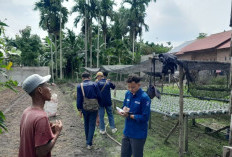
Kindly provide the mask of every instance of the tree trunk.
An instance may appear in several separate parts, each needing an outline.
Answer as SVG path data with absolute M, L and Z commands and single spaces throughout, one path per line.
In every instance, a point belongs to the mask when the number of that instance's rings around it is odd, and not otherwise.
M 52 39 L 51 42 L 51 46 L 50 44 L 51 48 L 50 46 L 51 54 L 51 69 L 52 79 L 53 84 L 54 82 L 54 77 L 53 68 L 54 70 L 53 63 L 53 58 L 52 45 Z
M 92 68 L 92 20 L 90 20 L 89 27 L 89 38 L 90 52 L 90 68 Z
M 104 43 L 104 47 L 106 50 L 106 40 L 107 28 L 106 15 L 104 18 L 103 29 L 103 33 Z
M 57 61 L 57 35 L 55 33 L 55 63 L 56 61 L 55 65 L 56 69 L 56 74 L 55 75 L 57 80 L 58 76 L 58 72 Z
M 110 65 L 110 56 L 106 57 L 108 58 L 108 65 Z
M 62 66 L 62 60 L 63 62 L 62 53 L 62 22 L 61 13 L 60 16 L 60 79 L 63 79 Z
M 85 8 L 85 67 L 87 67 L 87 56 L 88 58 L 87 53 L 87 47 L 88 49 L 87 44 L 87 37 L 88 39 L 87 32 L 87 11 Z
M 135 57 L 134 54 L 134 41 L 135 31 L 133 31 L 132 42 L 133 46 L 132 50 L 133 54 L 133 58 L 132 56 L 133 62 Z
M 98 32 L 97 45 L 97 69 L 99 66 L 99 52 L 100 54 L 99 45 L 99 18 L 98 21 Z

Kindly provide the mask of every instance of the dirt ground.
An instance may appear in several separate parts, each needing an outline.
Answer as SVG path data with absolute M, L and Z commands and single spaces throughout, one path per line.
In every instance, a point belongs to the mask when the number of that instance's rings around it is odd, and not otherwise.
M 102 145 L 97 145 L 99 144 L 95 140 L 100 138 L 94 137 L 93 144 L 94 142 L 94 148 L 91 150 L 87 150 L 85 146 L 85 139 L 83 122 L 76 113 L 72 103 L 74 101 L 72 92 L 70 89 L 75 88 L 74 86 L 66 84 L 62 85 L 56 86 L 51 86 L 52 90 L 52 93 L 56 93 L 58 96 L 58 109 L 57 116 L 49 119 L 52 123 L 56 120 L 61 120 L 63 124 L 62 132 L 55 146 L 52 151 L 52 156 L 61 157 L 71 157 L 75 156 L 88 157 L 98 157 L 111 156 Z M 29 96 L 19 87 L 17 87 L 18 93 L 16 93 L 8 89 L 4 90 L 0 92 L 0 110 L 3 111 L 6 117 L 6 123 L 8 131 L 0 135 L 0 157 L 15 157 L 18 155 L 19 139 L 19 127 L 21 116 L 24 109 L 31 105 L 31 100 Z M 110 143 L 110 147 L 114 148 L 116 145 L 112 143 L 109 139 L 104 137 L 107 143 Z

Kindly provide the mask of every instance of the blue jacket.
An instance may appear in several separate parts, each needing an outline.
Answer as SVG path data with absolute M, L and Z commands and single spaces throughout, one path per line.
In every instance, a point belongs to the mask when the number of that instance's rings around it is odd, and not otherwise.
M 147 137 L 148 123 L 149 118 L 150 114 L 150 107 L 151 101 L 149 97 L 146 92 L 145 92 L 140 88 L 136 93 L 134 96 L 130 91 L 127 91 L 125 95 L 125 99 L 123 104 L 123 108 L 125 106 L 129 108 L 132 115 L 134 115 L 134 118 L 136 119 L 127 118 L 125 119 L 125 123 L 124 132 L 123 130 L 124 135 L 130 138 L 140 139 L 144 139 Z
M 115 89 L 115 85 L 109 81 L 107 81 L 107 83 L 106 82 L 106 79 L 101 79 L 101 80 L 97 82 L 97 84 L 101 93 L 102 98 L 103 98 L 101 102 L 101 106 L 107 107 L 105 106 L 110 106 L 112 105 L 111 96 L 111 90 L 109 89 Z M 102 89 L 104 86 L 104 84 L 105 86 L 105 87 L 102 91 Z M 105 84 L 106 83 L 106 86 Z
M 100 106 L 101 100 L 101 94 L 99 89 L 96 83 L 92 81 L 88 80 L 84 80 L 86 81 L 83 81 L 83 88 L 85 93 L 85 97 L 91 99 L 97 99 Z M 81 85 L 79 84 L 77 87 L 77 108 L 78 110 L 82 110 L 83 108 L 83 94 L 81 89 Z

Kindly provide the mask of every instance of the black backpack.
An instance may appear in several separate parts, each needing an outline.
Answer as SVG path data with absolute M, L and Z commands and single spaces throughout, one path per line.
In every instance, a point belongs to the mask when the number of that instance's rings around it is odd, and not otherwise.
M 151 100 L 152 99 L 156 96 L 158 99 L 161 99 L 161 95 L 159 90 L 154 86 L 153 85 L 149 85 L 148 90 L 147 88 L 147 93 Z

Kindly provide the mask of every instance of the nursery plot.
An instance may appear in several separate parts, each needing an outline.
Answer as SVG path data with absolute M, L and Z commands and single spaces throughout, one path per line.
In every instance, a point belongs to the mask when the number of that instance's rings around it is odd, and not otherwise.
M 208 116 L 218 114 L 224 114 L 228 113 L 228 111 L 229 103 L 221 102 L 217 101 L 213 101 L 201 100 L 193 98 L 184 98 L 184 114 L 188 115 L 190 117 L 197 117 Z M 160 100 L 157 98 L 152 99 L 151 108 L 152 111 L 166 115 L 174 118 L 178 117 L 179 111 L 179 97 L 166 95 L 162 95 Z M 116 92 L 116 96 L 112 95 L 112 98 L 119 101 L 123 101 L 124 99 L 125 94 L 126 90 L 117 90 Z

